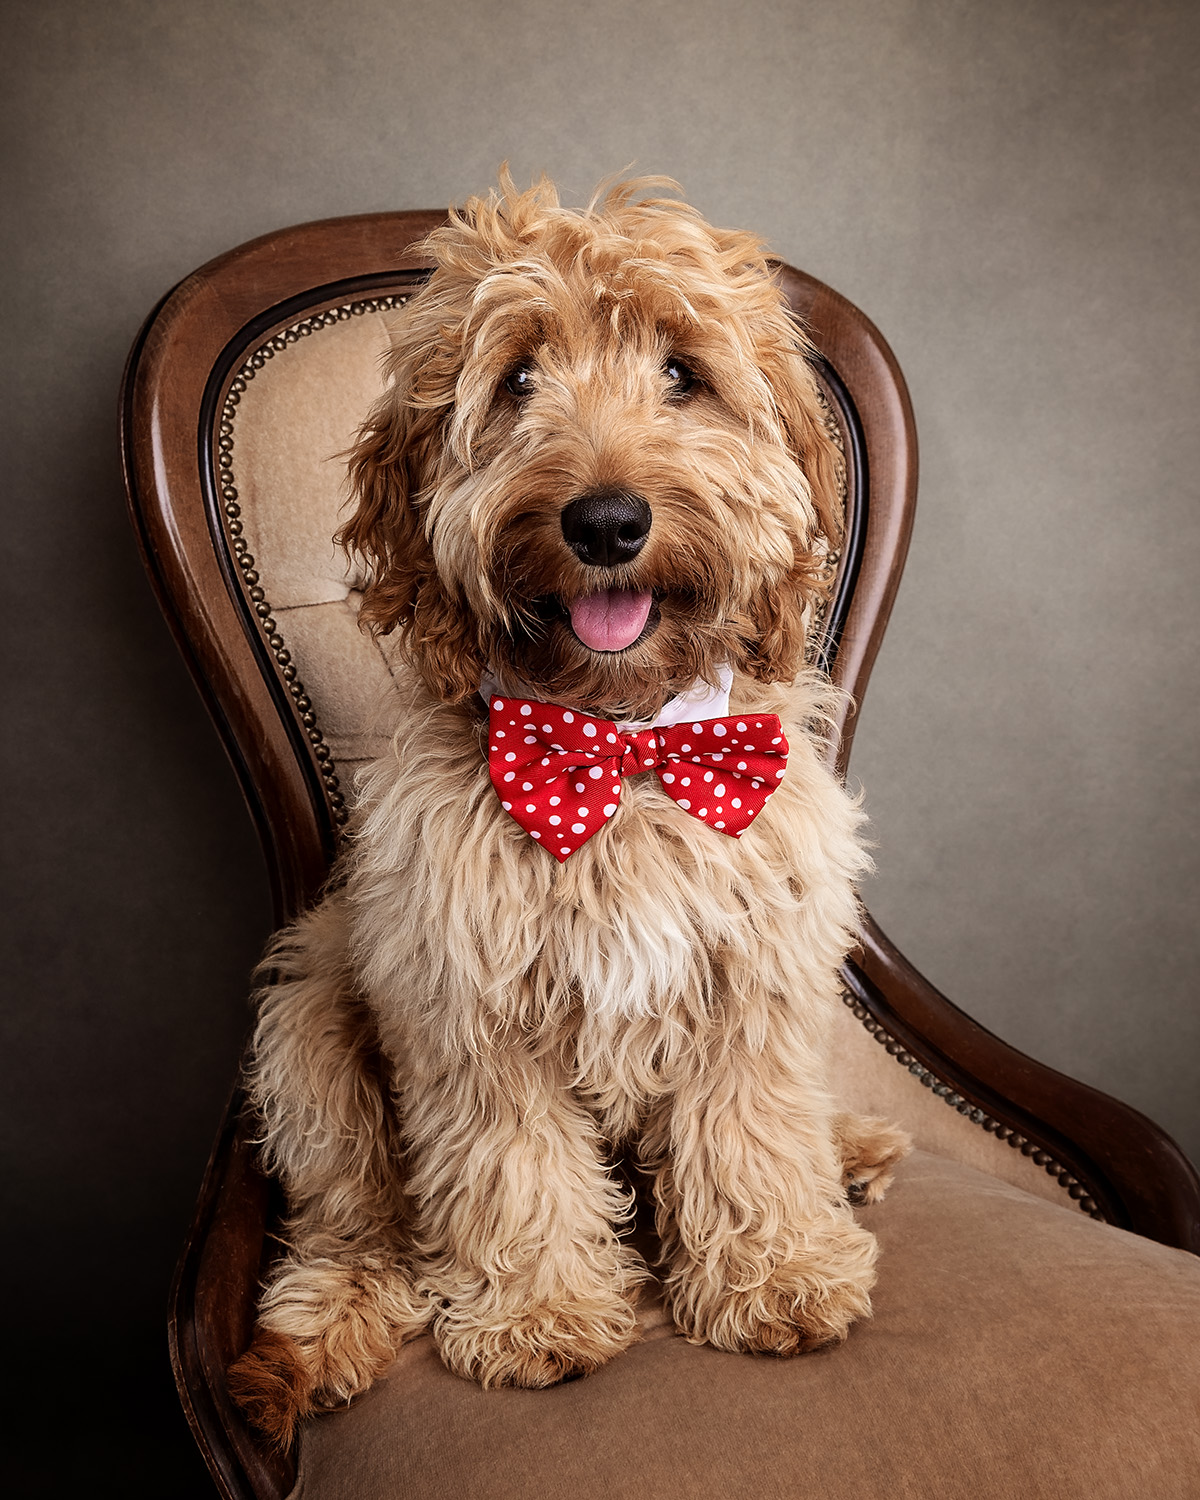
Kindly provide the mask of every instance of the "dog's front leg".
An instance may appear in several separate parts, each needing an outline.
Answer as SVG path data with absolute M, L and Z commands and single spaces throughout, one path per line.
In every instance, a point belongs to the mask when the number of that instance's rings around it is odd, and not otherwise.
M 629 1294 L 637 1280 L 637 1259 L 621 1246 L 614 1226 L 629 1206 L 604 1165 L 594 1122 L 570 1092 L 561 1069 L 549 1056 L 533 1057 L 519 1037 L 450 1059 L 414 1036 L 404 1048 L 413 1070 L 405 1086 L 405 1117 L 412 1172 L 408 1187 L 417 1208 L 416 1241 L 422 1288 L 438 1305 L 432 1330 L 449 1368 L 484 1385 L 543 1387 L 597 1367 L 630 1344 L 636 1336 L 636 1321 Z
M 653 1113 L 643 1137 L 643 1156 L 654 1174 L 659 1232 L 667 1265 L 666 1295 L 676 1324 L 688 1338 L 724 1349 L 792 1354 L 842 1339 L 855 1319 L 869 1314 L 876 1250 L 875 1238 L 855 1222 L 845 1200 L 829 1102 L 823 1088 L 821 1063 L 809 1033 L 781 996 L 761 995 L 741 1002 L 729 1023 L 717 1023 L 671 1097 Z

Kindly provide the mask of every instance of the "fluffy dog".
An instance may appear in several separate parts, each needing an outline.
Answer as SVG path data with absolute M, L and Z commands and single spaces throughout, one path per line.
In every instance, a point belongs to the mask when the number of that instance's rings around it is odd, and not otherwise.
M 505 176 L 499 193 L 471 200 L 424 243 L 435 272 L 404 312 L 381 397 L 350 458 L 355 505 L 339 539 L 367 565 L 361 620 L 372 632 L 398 632 L 408 666 L 394 748 L 364 776 L 356 825 L 322 905 L 273 944 L 248 1082 L 268 1164 L 287 1189 L 286 1253 L 269 1274 L 252 1349 L 230 1371 L 235 1397 L 282 1444 L 302 1414 L 350 1398 L 386 1369 L 399 1343 L 428 1326 L 451 1370 L 485 1383 L 540 1387 L 598 1367 L 636 1339 L 635 1295 L 648 1270 L 627 1238 L 633 1193 L 612 1168 L 622 1154 L 652 1194 L 665 1299 L 680 1332 L 723 1349 L 792 1354 L 841 1339 L 868 1310 L 877 1246 L 847 1205 L 880 1194 L 906 1142 L 891 1126 L 836 1114 L 826 1087 L 825 1032 L 839 993 L 837 968 L 856 936 L 860 812 L 828 768 L 829 684 L 805 664 L 806 630 L 828 588 L 840 521 L 837 460 L 804 343 L 753 237 L 714 229 L 650 180 L 611 187 L 582 212 L 564 208 L 546 181 L 521 194 Z

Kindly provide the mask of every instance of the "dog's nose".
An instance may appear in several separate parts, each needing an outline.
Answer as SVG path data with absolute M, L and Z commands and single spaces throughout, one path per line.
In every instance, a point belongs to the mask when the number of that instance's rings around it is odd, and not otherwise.
M 614 566 L 632 560 L 642 549 L 652 524 L 652 512 L 648 503 L 639 496 L 612 489 L 579 495 L 564 508 L 561 518 L 563 537 L 582 563 L 593 566 Z

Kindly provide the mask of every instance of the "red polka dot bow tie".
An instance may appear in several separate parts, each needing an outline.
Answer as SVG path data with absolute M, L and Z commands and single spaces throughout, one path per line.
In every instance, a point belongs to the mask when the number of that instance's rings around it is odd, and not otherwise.
M 784 774 L 789 748 L 777 715 L 752 714 L 623 732 L 612 722 L 550 704 L 514 698 L 492 698 L 489 719 L 489 768 L 492 783 L 505 810 L 562 863 L 617 811 L 623 777 L 653 769 L 667 795 L 692 816 L 729 836 L 740 837 L 764 806 Z

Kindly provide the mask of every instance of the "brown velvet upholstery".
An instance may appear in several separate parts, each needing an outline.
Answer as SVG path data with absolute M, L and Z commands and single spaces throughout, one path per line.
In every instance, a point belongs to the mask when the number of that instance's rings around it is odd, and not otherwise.
M 1040 1500 L 1180 1500 L 1200 1494 L 1200 1260 L 1056 1206 L 944 1157 L 918 1152 L 902 1169 L 885 1203 L 861 1213 L 883 1245 L 873 1321 L 856 1326 L 841 1347 L 785 1362 L 691 1346 L 671 1330 L 657 1301 L 644 1309 L 644 1341 L 590 1377 L 545 1392 L 485 1391 L 448 1373 L 428 1337 L 404 1348 L 388 1377 L 348 1409 L 310 1422 L 303 1436 L 296 1500 L 736 1500 Z

